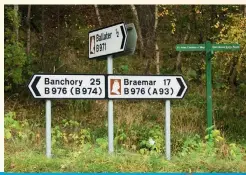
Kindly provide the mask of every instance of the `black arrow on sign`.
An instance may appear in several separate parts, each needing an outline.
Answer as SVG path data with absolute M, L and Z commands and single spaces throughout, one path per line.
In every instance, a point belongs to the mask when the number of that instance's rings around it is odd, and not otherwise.
M 124 30 L 123 26 L 120 26 L 123 37 L 121 45 L 121 48 L 119 49 L 123 49 L 126 36 Z
M 37 87 L 36 87 L 41 77 L 42 76 L 36 76 L 31 86 L 31 87 L 33 90 L 36 96 L 41 96 L 41 95 L 38 90 Z
M 180 89 L 177 95 L 177 96 L 181 96 L 185 88 L 185 87 L 182 80 L 180 79 L 182 78 L 176 78 L 181 88 Z

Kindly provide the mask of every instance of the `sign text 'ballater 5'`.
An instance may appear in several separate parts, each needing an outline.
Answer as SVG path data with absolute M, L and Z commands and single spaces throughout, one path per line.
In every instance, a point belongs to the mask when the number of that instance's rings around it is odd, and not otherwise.
M 182 76 L 144 76 L 124 75 L 108 75 L 108 98 L 113 99 L 178 99 L 183 98 L 184 95 L 187 89 L 187 86 Z
M 125 48 L 127 35 L 126 28 L 124 23 L 119 23 L 121 24 L 116 24 L 111 26 L 89 32 L 89 58 L 95 58 L 109 55 L 113 55 L 117 53 L 123 52 Z
M 101 99 L 105 98 L 105 76 L 103 75 L 83 75 L 75 74 L 77 75 L 62 74 L 64 75 L 53 74 L 49 75 L 45 74 L 35 74 L 32 78 L 28 86 L 34 98 L 49 99 Z

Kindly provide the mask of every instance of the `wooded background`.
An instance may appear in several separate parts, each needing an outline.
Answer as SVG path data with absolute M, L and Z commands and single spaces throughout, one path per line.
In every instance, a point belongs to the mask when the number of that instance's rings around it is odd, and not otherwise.
M 192 138 L 198 134 L 203 138 L 206 134 L 206 96 L 205 52 L 177 52 L 175 48 L 176 44 L 200 44 L 209 41 L 213 43 L 240 43 L 240 51 L 234 52 L 215 52 L 212 62 L 213 110 L 213 119 L 215 126 L 225 138 L 234 142 L 245 144 L 246 134 L 246 29 L 246 5 L 4 5 L 4 75 L 5 107 L 5 121 L 13 121 L 12 118 L 19 122 L 29 122 L 32 144 L 39 145 L 45 137 L 44 100 L 35 100 L 28 91 L 27 85 L 32 75 L 36 73 L 57 73 L 106 74 L 106 61 L 88 60 L 88 31 L 120 22 L 134 23 L 137 30 L 138 39 L 135 54 L 114 59 L 114 74 L 134 74 L 138 75 L 157 74 L 182 74 L 188 85 L 188 91 L 184 99 L 171 101 L 171 109 L 172 151 L 177 152 L 182 150 L 184 141 L 187 137 Z M 78 144 L 86 142 L 102 144 L 101 140 L 107 140 L 107 100 L 52 100 L 52 136 L 53 144 L 66 145 L 71 143 Z M 114 102 L 115 141 L 118 145 L 117 148 L 122 147 L 133 150 L 150 149 L 146 141 L 151 137 L 155 139 L 157 144 L 156 149 L 160 152 L 164 151 L 163 139 L 164 121 L 164 101 L 160 100 L 153 101 L 123 100 Z M 11 138 L 19 132 L 12 131 L 13 126 L 5 124 L 7 142 L 11 148 Z M 23 134 L 27 130 L 21 130 Z

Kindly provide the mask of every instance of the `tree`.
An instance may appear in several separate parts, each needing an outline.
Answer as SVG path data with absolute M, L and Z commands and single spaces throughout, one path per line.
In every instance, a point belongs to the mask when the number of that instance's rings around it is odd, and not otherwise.
M 13 9 L 12 6 L 6 6 L 5 9 L 5 20 L 4 26 L 5 24 L 4 38 L 5 42 L 4 47 L 4 83 L 5 91 L 15 90 L 18 85 L 22 85 L 25 79 L 25 77 L 26 65 L 27 59 L 25 50 L 23 45 L 19 40 L 19 33 L 20 17 L 18 14 L 18 6 L 15 5 Z
M 228 81 L 230 85 L 231 89 L 235 91 L 236 89 L 240 84 L 240 82 L 244 82 L 245 80 L 245 72 L 246 66 L 246 62 L 244 58 L 246 57 L 246 37 L 245 33 L 246 23 L 246 18 L 241 15 L 235 15 L 229 14 L 228 16 L 228 20 L 230 20 L 230 23 L 226 25 L 221 29 L 217 43 L 239 43 L 241 48 L 240 51 L 231 53 L 221 53 L 217 52 L 215 57 L 216 61 L 215 62 L 216 66 L 220 66 L 217 73 L 219 77 L 225 77 Z M 222 64 L 222 66 L 219 65 Z
M 42 9 L 41 20 L 41 30 L 42 36 L 41 34 L 42 38 L 41 36 L 42 42 L 41 49 L 41 53 L 40 56 L 42 61 L 43 59 L 44 52 L 45 46 L 45 7 L 46 6 L 42 5 Z
M 142 33 L 140 25 L 137 11 L 135 5 L 131 5 L 131 9 L 133 13 L 135 22 L 135 25 L 137 30 L 140 46 L 140 57 L 141 59 L 143 54 L 144 48 L 144 46 Z
M 99 25 L 100 26 L 102 26 L 102 21 L 100 15 L 98 6 L 96 4 L 94 5 L 97 17 Z
M 182 69 L 181 65 L 182 61 L 181 52 L 179 52 L 177 56 L 176 63 L 176 71 L 180 73 L 182 73 L 182 70 L 181 67 Z M 189 37 L 190 31 L 190 23 L 188 23 L 187 26 L 187 31 L 185 35 L 182 43 L 185 44 L 186 44 L 187 41 Z
M 19 6 L 18 5 L 14 5 L 15 18 L 18 19 L 19 14 L 18 16 L 19 9 Z M 18 41 L 19 37 L 19 24 L 14 26 L 15 27 L 16 37 L 16 41 Z
M 27 24 L 27 55 L 29 58 L 30 55 L 31 40 L 30 42 L 31 37 L 30 35 L 31 33 L 30 27 L 30 23 L 31 9 L 31 5 L 28 5 L 28 10 L 26 22 Z
M 246 5 L 244 5 L 244 17 L 246 17 Z
M 160 63 L 159 52 L 159 48 L 157 40 L 157 34 L 158 18 L 158 5 L 155 5 L 155 23 L 154 27 L 155 41 L 155 49 L 156 65 L 156 72 L 158 76 L 160 73 Z

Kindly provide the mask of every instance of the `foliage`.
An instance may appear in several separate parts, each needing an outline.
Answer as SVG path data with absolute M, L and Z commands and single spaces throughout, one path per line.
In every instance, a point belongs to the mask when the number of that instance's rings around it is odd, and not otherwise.
M 17 41 L 17 37 L 16 30 L 19 30 L 20 21 L 19 17 L 13 9 L 9 8 L 5 8 L 5 16 L 6 20 L 10 26 L 6 27 L 5 25 L 5 33 L 4 58 L 4 65 L 5 69 L 4 73 L 5 79 L 5 91 L 11 90 L 18 85 L 22 85 L 25 81 L 25 75 L 27 62 L 27 58 L 23 44 L 21 42 Z
M 34 138 L 34 134 L 31 130 L 29 126 L 29 123 L 25 120 L 21 122 L 17 120 L 16 119 L 16 113 L 11 111 L 7 113 L 6 113 L 4 117 L 4 128 L 5 126 L 4 133 L 4 137 L 6 140 L 10 140 L 15 141 L 13 140 L 20 141 L 28 141 L 33 139 Z
M 142 140 L 141 141 L 139 145 L 140 146 L 140 150 L 139 150 L 141 154 L 143 154 L 147 153 L 148 154 L 151 150 L 152 152 L 154 151 L 158 153 L 164 152 L 163 151 L 163 142 L 164 144 L 163 137 L 163 133 L 160 127 L 158 126 L 157 126 L 153 128 L 148 132 L 147 138 L 146 138 Z
M 79 123 L 77 121 L 69 120 L 64 119 L 62 122 L 62 126 L 61 127 L 57 125 L 52 130 L 52 142 L 53 146 L 58 147 L 62 146 L 60 145 L 74 144 L 78 146 L 82 146 L 85 144 L 89 142 L 91 142 L 91 133 L 89 129 L 84 129 L 79 127 Z
M 77 149 L 68 148 L 62 149 L 58 152 L 53 152 L 55 156 L 51 159 L 46 158 L 42 150 L 36 151 L 26 146 L 19 150 L 19 147 L 12 147 L 12 151 L 5 153 L 5 171 L 10 172 L 191 172 L 244 172 L 246 171 L 245 167 L 246 167 L 245 161 L 240 161 L 233 159 L 226 160 L 222 158 L 205 151 L 205 149 L 201 152 L 195 151 L 188 155 L 184 156 L 172 156 L 171 161 L 167 161 L 162 155 L 143 155 L 136 153 L 135 154 L 126 151 L 109 156 L 107 151 L 96 151 L 99 149 L 87 146 Z
M 223 83 L 221 81 L 228 83 L 228 76 L 231 76 L 234 68 L 238 76 L 237 77 L 236 81 L 237 81 L 239 85 L 246 80 L 245 77 L 246 75 L 244 70 L 246 69 L 246 59 L 245 61 L 246 53 L 246 36 L 245 32 L 246 24 L 246 18 L 241 15 L 234 15 L 230 14 L 229 16 L 228 14 L 228 20 L 230 20 L 230 24 L 221 24 L 221 28 L 220 33 L 218 36 L 217 43 L 236 43 L 240 44 L 240 51 L 236 52 L 216 52 L 215 55 L 214 62 L 213 60 L 214 69 L 216 69 L 216 81 Z M 243 91 L 242 95 L 245 92 Z

